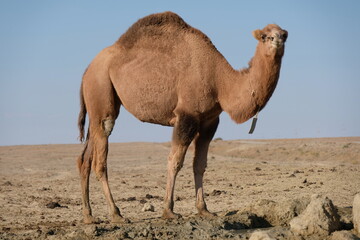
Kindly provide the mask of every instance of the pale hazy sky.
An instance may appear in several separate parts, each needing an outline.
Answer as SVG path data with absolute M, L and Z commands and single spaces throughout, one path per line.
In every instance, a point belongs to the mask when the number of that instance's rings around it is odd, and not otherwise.
M 190 24 L 207 34 L 221 53 L 225 56 L 233 67 L 238 69 L 245 67 L 253 55 L 257 41 L 251 36 L 251 31 L 274 22 L 289 31 L 279 84 L 266 108 L 260 113 L 257 127 L 253 135 L 247 135 L 251 121 L 241 125 L 234 124 L 224 112 L 221 116 L 221 122 L 215 137 L 226 139 L 290 138 L 319 137 L 360 136 L 360 5 L 360 1 L 341 0 L 263 1 L 94 1 L 13 1 L 0 1 L 0 145 L 76 143 L 78 134 L 76 122 L 79 109 L 79 99 L 78 95 L 82 74 L 95 55 L 103 48 L 112 44 L 138 19 L 151 13 L 166 11 L 176 12 Z M 142 141 L 168 141 L 171 137 L 171 128 L 141 123 L 129 114 L 122 108 L 110 141 L 115 142 Z

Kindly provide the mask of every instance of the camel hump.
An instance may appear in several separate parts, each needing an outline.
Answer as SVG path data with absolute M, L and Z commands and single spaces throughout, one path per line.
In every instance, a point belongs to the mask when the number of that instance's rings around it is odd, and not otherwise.
M 168 11 L 166 12 L 158 13 L 149 15 L 140 19 L 136 22 L 120 37 L 116 43 L 121 45 L 126 48 L 132 48 L 138 40 L 145 38 L 151 38 L 155 37 L 158 38 L 163 35 L 170 32 L 172 36 L 177 35 L 176 33 L 187 33 L 196 34 L 196 35 L 212 45 L 211 40 L 203 33 L 199 30 L 192 27 L 183 20 L 180 16 L 172 12 Z
M 190 28 L 190 27 L 180 16 L 175 13 L 168 11 L 167 12 L 152 14 L 147 16 L 140 19 L 134 24 L 131 26 L 129 30 L 137 30 L 141 28 L 146 27 L 152 26 L 159 27 L 166 25 L 172 25 L 176 26 L 180 28 L 185 28 L 183 29 Z
M 125 48 L 129 48 L 133 47 L 136 42 L 140 39 L 145 38 L 149 38 L 163 35 L 166 27 L 173 26 L 175 31 L 181 31 L 186 29 L 191 28 L 180 16 L 172 12 L 168 11 L 169 12 L 158 13 L 149 15 L 140 19 L 131 26 L 119 39 L 117 43 L 125 47 Z

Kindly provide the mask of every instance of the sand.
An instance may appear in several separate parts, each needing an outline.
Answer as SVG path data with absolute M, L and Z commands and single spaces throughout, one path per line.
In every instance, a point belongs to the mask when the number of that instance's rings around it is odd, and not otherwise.
M 78 172 L 76 168 L 76 159 L 82 150 L 82 145 L 60 145 L 6 146 L 0 147 L 0 239 L 122 239 L 126 238 L 145 239 L 182 239 L 186 238 L 221 239 L 225 238 L 248 239 L 255 229 L 264 228 L 279 233 L 277 239 L 297 238 L 280 232 L 288 229 L 288 220 L 274 222 L 270 215 L 248 212 L 264 201 L 270 201 L 280 206 L 286 202 L 300 200 L 306 203 L 313 194 L 329 197 L 339 210 L 342 219 L 343 229 L 352 231 L 351 209 L 355 194 L 360 191 L 360 137 L 339 138 L 264 140 L 236 140 L 230 141 L 214 140 L 210 147 L 207 170 L 205 174 L 204 187 L 208 209 L 219 216 L 212 219 L 204 219 L 196 216 L 194 184 L 192 170 L 192 147 L 190 147 L 184 165 L 177 178 L 175 193 L 175 206 L 174 211 L 183 215 L 182 219 L 171 221 L 161 220 L 163 197 L 165 193 L 167 155 L 170 149 L 170 143 L 110 143 L 108 163 L 110 185 L 115 200 L 123 216 L 130 219 L 131 223 L 121 224 L 113 224 L 109 222 L 108 210 L 100 184 L 92 173 L 90 183 L 90 197 L 94 216 L 100 220 L 100 224 L 86 225 L 82 223 L 80 185 Z M 143 211 L 145 204 L 153 206 L 153 210 Z

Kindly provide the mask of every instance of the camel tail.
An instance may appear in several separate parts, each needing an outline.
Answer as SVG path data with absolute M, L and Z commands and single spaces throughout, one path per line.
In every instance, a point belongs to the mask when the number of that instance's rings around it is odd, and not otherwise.
M 79 134 L 79 139 L 82 143 L 84 140 L 85 133 L 84 126 L 85 128 L 86 112 L 87 114 L 86 106 L 84 100 L 83 91 L 83 87 L 81 83 L 80 92 L 80 110 L 78 118 L 78 122 Z

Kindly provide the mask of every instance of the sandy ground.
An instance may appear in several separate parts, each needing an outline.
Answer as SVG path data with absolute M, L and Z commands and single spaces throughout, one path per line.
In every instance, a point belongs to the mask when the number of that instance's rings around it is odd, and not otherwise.
M 230 141 L 214 140 L 210 147 L 207 171 L 205 175 L 204 186 L 208 208 L 219 216 L 210 220 L 196 217 L 192 168 L 192 146 L 188 153 L 184 166 L 177 179 L 175 193 L 176 202 L 174 210 L 182 215 L 183 219 L 172 221 L 161 220 L 163 194 L 165 193 L 167 156 L 171 143 L 114 143 L 110 145 L 108 165 L 110 186 L 116 203 L 125 217 L 130 219 L 131 223 L 114 225 L 110 223 L 105 199 L 100 185 L 92 174 L 90 182 L 90 197 L 94 216 L 102 220 L 100 224 L 86 225 L 81 223 L 81 200 L 79 176 L 76 167 L 76 159 L 82 150 L 82 145 L 59 145 L 13 146 L 0 147 L 0 239 L 121 239 L 128 238 L 151 239 L 178 239 L 187 238 L 220 239 L 225 238 L 248 239 L 254 228 L 269 227 L 280 227 L 263 217 L 264 223 L 248 223 L 249 217 L 244 220 L 238 213 L 265 200 L 270 200 L 279 204 L 296 199 L 307 199 L 314 194 L 326 195 L 344 213 L 342 217 L 351 230 L 351 208 L 354 195 L 360 191 L 360 137 L 346 138 L 301 139 L 285 140 L 242 140 Z M 142 211 L 145 202 L 154 205 L 154 211 Z M 287 222 L 278 223 L 286 228 Z M 287 239 L 283 235 L 277 239 Z M 234 220 L 235 214 L 239 219 Z

